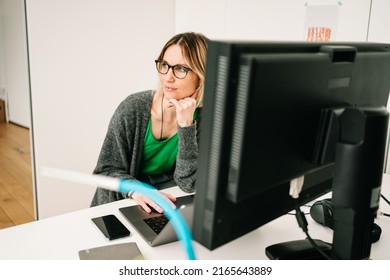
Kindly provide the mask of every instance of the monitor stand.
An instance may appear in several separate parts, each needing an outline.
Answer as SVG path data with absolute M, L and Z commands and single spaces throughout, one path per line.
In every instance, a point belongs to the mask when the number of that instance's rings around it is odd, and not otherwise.
M 371 249 L 372 231 L 379 206 L 385 154 L 388 125 L 388 111 L 384 108 L 367 108 L 345 107 L 336 109 L 325 109 L 321 120 L 326 119 L 327 125 L 323 125 L 321 135 L 324 135 L 323 144 L 321 148 L 322 152 L 321 158 L 331 159 L 328 152 L 333 150 L 335 166 L 332 193 L 334 227 L 332 244 L 326 243 L 320 240 L 315 240 L 316 244 L 326 252 L 330 259 L 358 260 L 369 259 Z M 324 259 L 308 240 L 299 240 L 272 245 L 266 248 L 266 254 L 269 259 Z M 336 139 L 335 141 L 330 142 L 326 139 Z
M 271 260 L 325 260 L 326 258 L 315 248 L 313 246 L 307 238 L 303 240 L 298 240 L 281 243 L 276 244 L 266 247 L 266 253 L 267 257 Z M 332 244 L 324 242 L 320 240 L 313 240 L 317 245 L 326 255 L 330 256 L 331 254 Z

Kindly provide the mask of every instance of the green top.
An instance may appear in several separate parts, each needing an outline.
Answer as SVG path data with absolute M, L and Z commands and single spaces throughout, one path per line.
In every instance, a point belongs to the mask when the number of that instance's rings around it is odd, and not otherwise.
M 144 140 L 144 144 L 143 155 L 141 163 L 141 172 L 144 174 L 152 175 L 165 173 L 172 169 L 175 163 L 178 151 L 178 133 L 167 139 L 159 141 L 154 138 L 152 134 L 151 123 L 151 119 L 149 119 L 146 131 Z M 198 109 L 196 109 L 194 113 L 194 121 L 197 117 Z
M 151 175 L 154 174 L 162 174 L 172 169 L 175 162 L 178 150 L 178 133 L 167 139 L 160 141 L 155 139 L 152 134 L 151 124 L 151 120 L 149 119 L 145 136 L 144 143 L 143 158 L 141 164 L 141 169 L 142 173 Z

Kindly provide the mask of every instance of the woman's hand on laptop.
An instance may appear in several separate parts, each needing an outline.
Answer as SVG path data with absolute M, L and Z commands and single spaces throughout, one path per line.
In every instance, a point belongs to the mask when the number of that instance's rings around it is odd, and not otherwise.
M 132 199 L 136 201 L 136 203 L 142 207 L 147 213 L 151 213 L 152 209 L 162 214 L 163 210 L 155 201 L 144 195 L 140 193 L 134 192 L 131 196 Z M 173 208 L 176 208 L 175 204 L 172 202 L 176 201 L 176 197 L 175 197 L 170 194 L 162 192 L 160 192 L 163 196 L 167 198 L 167 199 L 171 204 Z

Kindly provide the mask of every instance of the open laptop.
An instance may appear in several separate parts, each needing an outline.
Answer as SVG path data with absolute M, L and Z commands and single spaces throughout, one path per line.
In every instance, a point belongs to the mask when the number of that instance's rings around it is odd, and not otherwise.
M 176 241 L 178 240 L 176 232 L 172 224 L 165 215 L 155 211 L 148 213 L 142 209 L 140 205 L 132 205 L 134 206 L 121 207 L 119 210 L 124 216 L 134 227 L 147 243 L 152 247 L 165 244 Z M 194 194 L 180 197 L 174 202 L 183 217 L 186 221 L 189 228 L 192 229 L 193 211 L 193 206 Z

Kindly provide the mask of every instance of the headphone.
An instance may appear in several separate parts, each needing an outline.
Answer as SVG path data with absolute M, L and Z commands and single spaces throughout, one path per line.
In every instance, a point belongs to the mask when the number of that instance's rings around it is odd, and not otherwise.
M 310 214 L 314 221 L 331 229 L 333 229 L 334 225 L 333 212 L 333 205 L 331 199 L 326 199 L 318 201 L 317 201 L 311 206 L 310 210 Z M 376 224 L 374 222 L 373 226 L 372 235 L 372 243 L 374 243 L 378 241 L 382 232 L 381 228 Z

